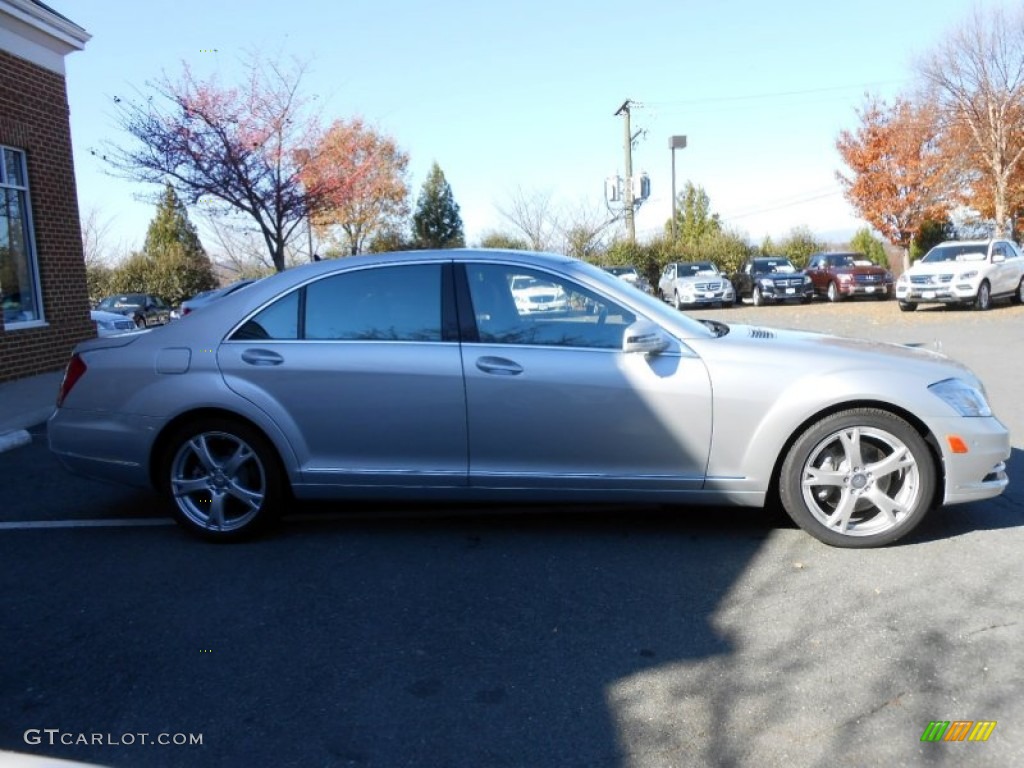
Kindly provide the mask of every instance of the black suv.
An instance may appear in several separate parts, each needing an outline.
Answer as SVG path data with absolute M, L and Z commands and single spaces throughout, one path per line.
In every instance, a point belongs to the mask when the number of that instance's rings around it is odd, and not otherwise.
M 804 303 L 812 302 L 814 295 L 814 286 L 809 276 L 799 270 L 785 257 L 758 257 L 747 260 L 739 271 L 731 277 L 738 299 L 750 298 L 755 306 L 789 300 L 798 300 Z

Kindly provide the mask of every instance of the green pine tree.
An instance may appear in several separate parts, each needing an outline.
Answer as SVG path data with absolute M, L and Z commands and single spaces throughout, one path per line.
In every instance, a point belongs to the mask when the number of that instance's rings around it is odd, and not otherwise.
M 145 286 L 138 289 L 158 295 L 175 305 L 201 291 L 216 287 L 217 283 L 212 264 L 201 243 L 195 226 L 190 222 L 187 210 L 171 186 L 167 185 L 164 194 L 157 207 L 157 212 L 148 229 L 142 252 L 146 263 Z
M 459 205 L 455 203 L 451 188 L 438 164 L 435 162 L 421 190 L 413 220 L 414 232 L 417 248 L 452 248 L 463 247 L 465 243 Z

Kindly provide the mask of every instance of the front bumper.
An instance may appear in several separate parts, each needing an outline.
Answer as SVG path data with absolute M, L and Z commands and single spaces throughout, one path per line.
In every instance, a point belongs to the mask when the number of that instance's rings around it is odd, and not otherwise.
M 1005 462 L 1011 455 L 1010 435 L 1006 427 L 995 417 L 979 418 L 951 417 L 930 425 L 942 451 L 945 478 L 943 504 L 949 505 L 991 498 L 1000 495 L 1008 485 Z M 947 437 L 956 435 L 968 446 L 968 453 L 953 453 L 949 446 Z
M 884 283 L 868 284 L 852 282 L 853 283 L 838 283 L 838 288 L 841 294 L 845 296 L 888 296 L 892 295 L 893 285 Z
M 950 284 L 930 285 L 896 284 L 896 296 L 897 300 L 919 303 L 959 303 L 973 301 L 977 296 L 977 286 L 964 283 L 956 285 Z
M 809 300 L 814 298 L 814 287 L 812 283 L 808 283 L 807 285 L 798 287 L 780 287 L 768 284 L 760 284 L 759 287 L 764 298 L 774 301 L 795 300 Z
M 687 306 L 713 305 L 716 304 L 731 304 L 735 302 L 735 293 L 732 289 L 725 291 L 713 291 L 693 293 L 680 293 L 680 303 Z

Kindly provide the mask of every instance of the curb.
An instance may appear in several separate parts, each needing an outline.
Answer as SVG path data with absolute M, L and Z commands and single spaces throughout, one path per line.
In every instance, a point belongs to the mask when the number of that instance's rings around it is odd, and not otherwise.
M 31 443 L 31 437 L 27 430 L 16 430 L 3 433 L 0 433 L 0 453 Z

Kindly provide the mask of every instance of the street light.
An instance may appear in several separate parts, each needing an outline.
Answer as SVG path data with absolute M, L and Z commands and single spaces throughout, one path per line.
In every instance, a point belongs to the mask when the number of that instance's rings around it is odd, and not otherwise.
M 676 230 L 677 226 L 676 219 L 676 176 L 675 153 L 675 149 L 684 149 L 687 145 L 687 137 L 684 135 L 669 136 L 669 147 L 671 151 L 672 159 L 672 178 L 671 182 L 672 192 L 672 213 L 671 224 L 672 242 L 675 243 L 676 239 Z

